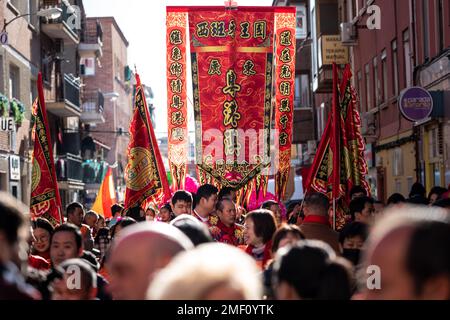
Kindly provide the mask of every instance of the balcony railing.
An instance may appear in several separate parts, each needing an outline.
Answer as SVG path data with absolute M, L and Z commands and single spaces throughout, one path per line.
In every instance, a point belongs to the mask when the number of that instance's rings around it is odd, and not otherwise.
M 82 113 L 80 117 L 81 121 L 88 123 L 104 123 L 105 121 L 103 112 L 104 108 L 104 97 L 101 91 L 97 90 L 91 91 L 84 91 L 82 99 Z
M 74 5 L 67 6 L 66 1 L 56 0 L 45 0 L 42 4 L 41 9 L 53 8 L 60 8 L 62 11 L 61 15 L 55 19 L 50 19 L 43 17 L 41 18 L 42 26 L 42 31 L 52 38 L 57 39 L 62 39 L 65 41 L 71 41 L 75 43 L 79 43 L 79 33 L 81 21 L 81 15 L 79 11 L 79 7 Z
M 88 160 L 83 161 L 82 165 L 83 175 L 83 183 L 90 184 L 101 184 L 108 168 L 108 164 L 104 161 L 99 161 L 90 159 Z
M 82 182 L 83 178 L 82 161 L 80 157 L 70 154 L 65 154 L 58 157 L 56 161 L 56 172 L 58 181 L 71 181 Z

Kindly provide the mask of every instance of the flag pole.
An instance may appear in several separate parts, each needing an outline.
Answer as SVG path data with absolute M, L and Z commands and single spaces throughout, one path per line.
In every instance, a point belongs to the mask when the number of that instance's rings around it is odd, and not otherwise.
M 336 199 L 337 198 L 333 197 L 333 230 L 336 230 Z

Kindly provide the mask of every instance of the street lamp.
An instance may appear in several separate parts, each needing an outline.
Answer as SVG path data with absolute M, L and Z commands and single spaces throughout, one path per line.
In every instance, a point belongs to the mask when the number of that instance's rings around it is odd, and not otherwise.
M 51 7 L 53 8 L 42 9 L 38 11 L 35 13 L 30 13 L 19 15 L 7 22 L 5 18 L 4 20 L 3 31 L 6 31 L 6 27 L 14 21 L 18 19 L 19 18 L 27 16 L 36 15 L 40 17 L 45 17 L 49 19 L 56 19 L 60 17 L 62 13 L 62 9 L 61 8 Z

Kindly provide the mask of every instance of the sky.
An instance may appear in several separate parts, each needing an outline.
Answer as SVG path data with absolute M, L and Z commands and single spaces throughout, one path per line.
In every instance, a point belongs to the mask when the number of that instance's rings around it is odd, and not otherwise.
M 129 42 L 128 53 L 128 65 L 133 68 L 136 66 L 142 82 L 152 88 L 155 95 L 154 101 L 156 126 L 155 133 L 159 136 L 167 134 L 166 74 L 165 11 L 166 6 L 224 6 L 224 0 L 83 0 L 84 7 L 88 17 L 113 16 Z M 271 6 L 274 0 L 237 0 L 238 6 Z M 192 107 L 189 102 L 189 113 L 190 129 L 193 125 L 193 114 Z M 188 86 L 188 97 L 193 95 L 189 85 L 190 73 L 188 68 L 187 72 Z

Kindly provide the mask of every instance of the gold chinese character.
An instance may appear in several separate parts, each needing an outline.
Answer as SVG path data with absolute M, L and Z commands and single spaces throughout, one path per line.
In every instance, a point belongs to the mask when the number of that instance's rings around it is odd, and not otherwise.
M 288 118 L 286 114 L 284 114 L 284 115 L 280 117 L 280 124 L 281 124 L 283 129 L 286 129 L 287 121 L 288 123 Z
M 284 48 L 286 49 L 283 49 L 280 56 L 280 60 L 284 63 L 285 63 L 291 62 L 291 57 L 289 48 Z
M 241 23 L 240 24 L 241 29 L 240 33 L 240 37 L 243 38 L 250 38 L 249 27 L 250 27 L 250 23 L 248 22 L 243 22 Z
M 256 74 L 256 71 L 253 70 L 254 66 L 254 63 L 250 60 L 246 60 L 243 66 L 243 74 L 247 76 L 250 76 Z
M 241 86 L 237 84 L 236 83 L 236 73 L 234 72 L 235 71 L 231 69 L 227 71 L 226 76 L 226 85 L 222 90 L 224 94 L 229 94 L 234 98 L 236 94 L 236 92 L 239 92 L 241 88 Z
M 228 35 L 230 35 L 233 39 L 235 35 L 235 33 L 236 25 L 234 20 L 230 20 L 228 30 Z
M 208 22 L 201 22 L 197 24 L 197 28 L 196 32 L 198 37 L 208 37 L 209 35 Z
M 182 89 L 182 83 L 180 79 L 175 79 L 177 80 L 173 80 L 170 82 L 171 90 L 174 93 L 181 93 Z
M 280 85 L 279 89 L 281 94 L 284 96 L 289 96 L 291 92 L 291 86 L 289 82 L 281 82 Z
M 178 61 L 182 58 L 181 51 L 178 47 L 174 47 L 172 50 L 171 56 L 174 61 Z
M 254 23 L 254 33 L 253 37 L 256 38 L 260 38 L 264 40 L 266 37 L 266 21 L 257 21 L 255 22 Z
M 170 73 L 178 77 L 182 74 L 182 65 L 180 63 L 176 62 L 170 65 Z
M 231 125 L 235 129 L 238 125 L 238 120 L 242 119 L 241 118 L 241 114 L 238 111 L 238 106 L 235 99 L 231 101 L 226 101 L 224 104 L 223 114 L 224 116 L 223 124 L 226 126 Z
M 284 46 L 288 46 L 292 44 L 291 39 L 291 31 L 289 30 L 282 32 L 280 36 L 280 44 Z
M 291 78 L 291 74 L 292 75 L 290 67 L 287 65 L 282 65 L 281 67 L 281 71 L 280 78 L 287 79 Z
M 212 59 L 210 63 L 209 69 L 208 72 L 209 75 L 215 75 L 213 74 L 221 75 L 221 69 L 220 71 L 221 65 L 218 59 Z
M 180 109 L 183 105 L 184 103 L 182 101 L 180 96 L 178 95 L 174 95 L 172 99 L 172 102 L 171 107 L 178 109 Z
M 281 99 L 280 104 L 279 111 L 282 112 L 290 112 L 289 99 L 285 98 L 283 99 Z
M 284 132 L 280 134 L 279 141 L 280 145 L 284 146 L 285 145 L 287 144 L 288 137 L 287 133 Z
M 170 43 L 174 45 L 182 44 L 182 42 L 181 31 L 177 29 L 173 30 L 172 30 L 169 36 L 170 40 Z
M 174 125 L 180 125 L 184 123 L 185 119 L 181 111 L 176 111 L 171 114 L 171 123 Z
M 226 36 L 225 29 L 225 24 L 223 21 L 219 22 L 216 21 L 211 23 L 211 36 L 214 37 L 224 37 Z

